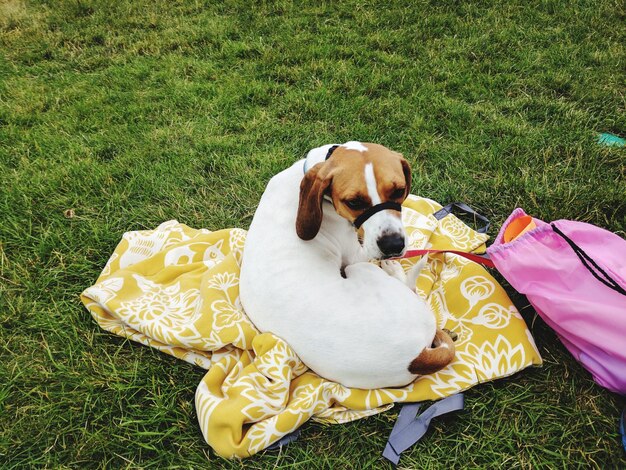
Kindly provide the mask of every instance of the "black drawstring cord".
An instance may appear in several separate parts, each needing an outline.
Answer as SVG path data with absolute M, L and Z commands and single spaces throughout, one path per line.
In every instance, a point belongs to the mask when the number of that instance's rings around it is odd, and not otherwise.
M 626 296 L 626 290 L 623 288 L 610 276 L 586 253 L 560 230 L 553 224 L 551 224 L 552 229 L 567 242 L 579 258 L 583 264 L 597 280 L 603 283 L 603 284 L 621 294 Z M 598 273 L 598 272 L 604 276 L 604 280 Z

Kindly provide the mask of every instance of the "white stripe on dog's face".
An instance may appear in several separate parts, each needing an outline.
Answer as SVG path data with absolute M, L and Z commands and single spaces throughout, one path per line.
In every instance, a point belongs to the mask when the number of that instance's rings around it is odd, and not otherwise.
M 397 211 L 389 210 L 384 210 L 375 214 L 363 223 L 362 227 L 364 232 L 363 241 L 363 246 L 369 259 L 379 259 L 383 258 L 387 255 L 382 252 L 379 242 L 382 237 L 395 237 L 403 239 L 406 246 L 406 236 L 400 215 Z M 364 168 L 365 179 L 368 195 L 371 200 L 372 206 L 379 204 L 382 202 L 378 189 L 373 163 L 367 163 Z
M 376 179 L 374 174 L 373 163 L 367 163 L 364 170 L 365 174 L 365 178 L 368 194 L 371 200 L 372 205 L 380 204 L 381 202 L 380 195 L 378 194 L 377 185 Z

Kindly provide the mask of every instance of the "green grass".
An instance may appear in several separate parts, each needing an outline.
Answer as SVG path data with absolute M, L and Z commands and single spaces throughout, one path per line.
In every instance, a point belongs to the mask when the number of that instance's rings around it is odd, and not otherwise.
M 280 451 L 267 451 L 242 462 L 219 459 L 204 443 L 194 414 L 193 395 L 203 370 L 101 331 L 81 304 L 77 295 L 94 281 L 124 231 L 151 228 L 172 217 L 197 228 L 247 227 L 267 180 L 316 145 L 354 139 L 379 142 L 405 154 L 414 167 L 413 192 L 444 202 L 463 200 L 485 213 L 498 226 L 516 205 L 543 219 L 570 218 L 587 221 L 625 236 L 625 151 L 596 145 L 596 132 L 607 131 L 626 136 L 624 3 L 617 1 L 387 2 L 283 2 L 118 1 L 0 1 L 0 467 L 30 467 L 375 468 L 387 466 L 380 456 L 397 410 L 349 424 L 330 427 L 306 423 L 300 440 Z M 597 387 L 530 308 L 523 308 L 546 365 L 469 391 L 466 412 L 436 420 L 426 439 L 403 455 L 402 466 L 421 468 L 625 467 L 626 457 L 618 442 L 617 417 L 626 400 Z M 520 307 L 524 300 L 508 289 Z

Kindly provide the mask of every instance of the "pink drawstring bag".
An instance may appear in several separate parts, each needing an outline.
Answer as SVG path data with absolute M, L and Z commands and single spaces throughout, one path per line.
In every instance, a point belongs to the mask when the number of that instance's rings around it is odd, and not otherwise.
M 558 335 L 563 344 L 590 373 L 599 385 L 626 396 L 626 241 L 615 234 L 590 224 L 565 220 L 548 223 L 528 216 L 519 207 L 508 218 L 494 242 L 487 250 L 490 260 L 516 291 L 525 295 L 537 312 Z
M 564 220 L 547 223 L 527 215 L 522 209 L 518 208 L 506 220 L 494 242 L 487 250 L 487 255 L 456 251 L 426 249 L 409 251 L 405 256 L 409 257 L 436 252 L 451 252 L 487 266 L 496 268 L 517 291 L 525 295 L 537 312 L 558 335 L 563 344 L 590 373 L 598 384 L 621 395 L 626 395 L 626 240 L 608 231 L 587 223 Z M 457 209 L 487 224 L 478 231 L 486 232 L 489 225 L 488 220 L 463 203 L 452 203 L 434 215 L 438 219 Z M 623 446 L 626 451 L 626 408 L 619 419 Z

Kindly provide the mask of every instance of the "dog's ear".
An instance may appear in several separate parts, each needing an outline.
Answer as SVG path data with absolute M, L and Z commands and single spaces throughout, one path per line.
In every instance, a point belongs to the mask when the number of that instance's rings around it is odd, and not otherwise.
M 403 172 L 405 177 L 406 189 L 404 197 L 406 199 L 410 193 L 411 191 L 411 185 L 412 179 L 411 170 L 410 166 L 408 162 L 405 158 L 401 156 L 401 161 Z
M 330 185 L 332 180 L 331 176 L 325 167 L 328 163 L 318 163 L 305 173 L 300 186 L 299 204 L 296 222 L 296 231 L 298 236 L 304 240 L 311 240 L 316 236 L 320 228 L 322 220 L 322 205 L 324 193 Z

